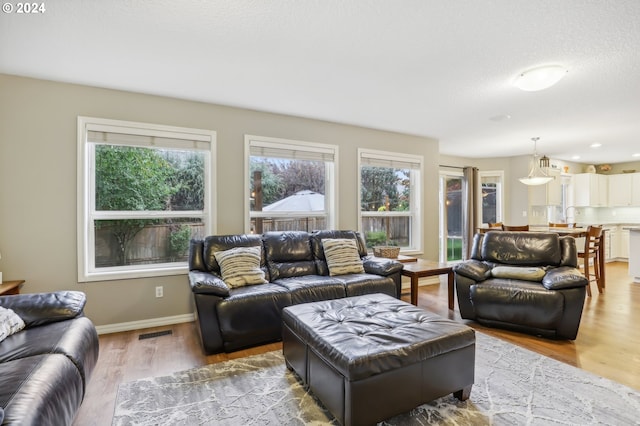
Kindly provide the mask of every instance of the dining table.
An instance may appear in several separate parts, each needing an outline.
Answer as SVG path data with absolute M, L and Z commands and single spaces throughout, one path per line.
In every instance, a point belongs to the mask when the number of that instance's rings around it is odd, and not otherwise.
M 552 227 L 546 226 L 530 225 L 528 231 L 520 231 L 523 232 L 552 232 L 557 234 L 560 236 L 571 236 L 575 238 L 587 237 L 588 228 L 584 227 Z M 605 233 L 606 232 L 603 228 L 602 233 L 601 243 L 598 250 L 598 256 L 602 261 L 598 262 L 599 270 L 599 275 L 602 282 L 602 286 L 604 289 L 606 283 L 605 274 L 605 246 L 606 242 Z M 498 231 L 503 232 L 501 228 L 485 227 L 476 228 L 479 233 L 485 233 L 491 231 Z

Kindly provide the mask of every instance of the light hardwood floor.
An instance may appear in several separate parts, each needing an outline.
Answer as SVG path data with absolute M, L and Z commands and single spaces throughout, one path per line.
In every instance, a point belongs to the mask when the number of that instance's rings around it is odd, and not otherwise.
M 628 275 L 626 263 L 615 262 L 606 265 L 607 287 L 604 294 L 598 294 L 596 287 L 592 283 L 592 297 L 586 300 L 578 338 L 574 341 L 555 341 L 503 330 L 487 328 L 471 322 L 464 321 L 475 329 L 631 387 L 640 391 L 640 284 L 634 284 Z M 85 399 L 74 424 L 78 426 L 111 424 L 117 388 L 120 383 L 146 377 L 167 375 L 173 372 L 274 350 L 281 350 L 281 343 L 274 343 L 228 354 L 203 355 L 194 322 L 175 325 L 100 336 L 100 357 L 90 381 Z M 461 321 L 457 308 L 453 311 L 448 310 L 446 281 L 442 280 L 440 285 L 420 286 L 418 305 L 450 319 Z M 139 334 L 170 329 L 173 335 L 138 340 Z M 409 301 L 409 294 L 403 294 L 403 300 Z

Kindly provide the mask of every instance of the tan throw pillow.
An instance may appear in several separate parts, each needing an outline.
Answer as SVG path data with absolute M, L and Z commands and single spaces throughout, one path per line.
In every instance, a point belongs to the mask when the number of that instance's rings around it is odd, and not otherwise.
M 364 269 L 362 261 L 359 255 L 355 240 L 351 239 L 323 239 L 322 243 L 327 264 L 331 276 L 358 273 L 364 273 Z
M 494 277 L 498 278 L 513 279 L 517 279 L 531 281 L 541 281 L 544 276 L 546 272 L 543 268 L 537 267 L 519 267 L 502 266 L 498 267 L 494 267 L 491 272 Z
M 5 339 L 11 335 L 16 333 L 24 328 L 25 324 L 21 317 L 16 314 L 13 310 L 6 308 L 0 307 L 0 343 Z
M 250 285 L 266 283 L 265 274 L 260 268 L 261 250 L 261 246 L 254 246 L 250 247 L 238 247 L 231 249 L 214 253 L 216 260 L 220 266 L 222 279 L 232 288 Z

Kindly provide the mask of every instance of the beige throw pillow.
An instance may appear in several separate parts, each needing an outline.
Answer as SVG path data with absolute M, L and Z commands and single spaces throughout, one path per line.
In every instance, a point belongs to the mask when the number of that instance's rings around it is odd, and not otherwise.
M 544 269 L 539 267 L 525 267 L 503 266 L 498 267 L 494 267 L 491 272 L 494 277 L 498 278 L 513 279 L 517 279 L 531 281 L 541 281 L 546 273 Z
M 362 261 L 359 255 L 355 240 L 351 239 L 323 239 L 322 243 L 327 264 L 331 276 L 358 273 L 364 273 L 364 269 Z
M 24 328 L 25 324 L 21 317 L 16 314 L 13 310 L 6 308 L 0 307 L 0 342 L 1 342 L 12 334 L 16 333 Z
M 262 250 L 260 246 L 254 246 L 250 247 L 238 247 L 231 249 L 214 253 L 216 260 L 220 266 L 222 279 L 232 288 L 240 287 L 248 285 L 267 283 L 264 271 L 260 269 L 261 252 Z

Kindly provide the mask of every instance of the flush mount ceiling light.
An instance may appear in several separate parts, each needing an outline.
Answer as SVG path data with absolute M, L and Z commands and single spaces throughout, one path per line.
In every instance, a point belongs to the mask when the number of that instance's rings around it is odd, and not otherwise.
M 551 87 L 563 78 L 567 74 L 567 69 L 559 65 L 551 65 L 547 66 L 543 66 L 531 69 L 523 72 L 514 80 L 513 85 L 518 88 L 525 91 L 539 91 Z
M 540 167 L 540 162 L 538 158 L 537 151 L 537 142 L 539 139 L 539 137 L 535 137 L 531 139 L 534 143 L 534 151 L 528 176 L 523 178 L 519 179 L 521 183 L 531 186 L 546 184 L 555 178 L 551 176 L 548 176 L 546 172 Z M 548 158 L 545 164 L 549 165 L 548 164 Z

